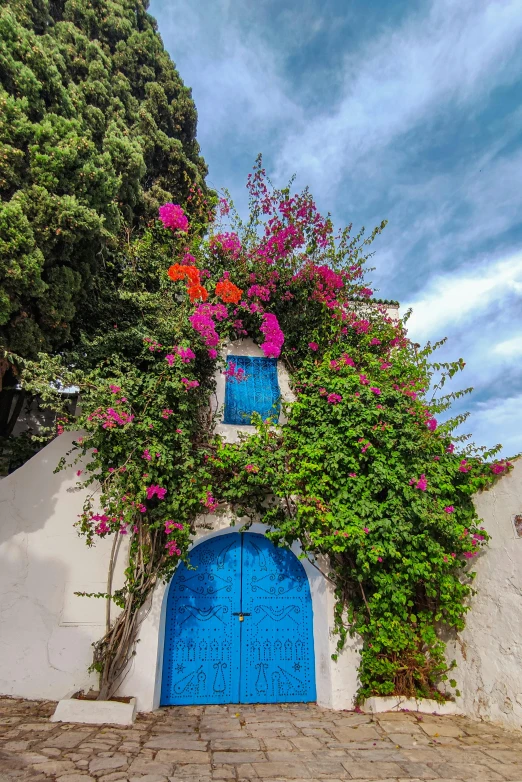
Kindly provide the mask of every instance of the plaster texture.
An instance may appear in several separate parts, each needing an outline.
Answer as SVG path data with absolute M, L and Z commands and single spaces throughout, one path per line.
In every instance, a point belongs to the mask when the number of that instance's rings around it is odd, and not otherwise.
M 517 537 L 514 524 L 514 516 L 522 513 L 522 459 L 514 460 L 514 469 L 495 484 L 490 490 L 478 494 L 473 498 L 476 508 L 491 539 L 488 546 L 470 568 L 478 573 L 473 586 L 479 592 L 471 601 L 465 630 L 448 646 L 448 659 L 458 662 L 454 675 L 462 695 L 456 702 L 465 714 L 490 720 L 512 728 L 522 728 L 522 537 Z
M 74 699 L 74 692 L 67 697 L 59 701 L 53 714 L 50 718 L 51 722 L 81 723 L 88 724 L 109 724 L 132 725 L 136 715 L 136 698 L 131 698 L 128 704 L 116 701 L 94 701 Z
M 69 691 L 94 686 L 97 678 L 87 673 L 92 657 L 91 644 L 103 634 L 105 623 L 105 604 L 103 600 L 75 597 L 75 591 L 105 592 L 111 542 L 100 540 L 90 550 L 73 527 L 88 492 L 77 489 L 76 471 L 81 465 L 53 474 L 60 458 L 70 450 L 75 434 L 64 433 L 16 471 L 0 481 L 0 693 L 30 698 L 61 698 Z M 122 566 L 114 587 L 121 586 Z M 121 563 L 125 557 L 121 550 Z
M 442 704 L 432 699 L 422 699 L 406 698 L 398 696 L 392 696 L 388 697 L 371 697 L 365 700 L 361 706 L 361 710 L 366 713 L 378 714 L 379 713 L 403 711 L 439 715 L 457 715 L 461 713 L 456 704 L 452 701 L 448 701 Z

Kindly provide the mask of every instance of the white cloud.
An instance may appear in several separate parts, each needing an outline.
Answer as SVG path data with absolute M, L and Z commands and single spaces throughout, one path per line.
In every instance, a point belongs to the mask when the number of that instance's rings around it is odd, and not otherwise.
M 371 171 L 378 171 L 378 164 L 385 148 L 398 137 L 441 112 L 454 110 L 456 105 L 468 105 L 501 83 L 509 83 L 519 77 L 522 48 L 522 8 L 520 0 L 458 0 L 433 0 L 428 14 L 409 15 L 400 27 L 385 30 L 380 36 L 369 41 L 365 48 L 347 55 L 344 64 L 344 95 L 330 113 L 306 118 L 299 128 L 288 134 L 279 159 L 279 167 L 285 174 L 290 170 L 306 171 L 314 191 L 339 182 L 361 162 L 369 163 Z
M 503 357 L 518 357 L 518 358 L 522 357 L 522 335 L 518 335 L 510 339 L 497 344 L 493 347 L 494 352 Z
M 417 299 L 405 305 L 414 308 L 408 325 L 410 333 L 417 339 L 423 340 L 434 337 L 449 325 L 453 327 L 467 321 L 476 321 L 480 323 L 480 316 L 496 302 L 499 308 L 501 302 L 510 293 L 522 296 L 522 250 L 507 258 L 474 266 L 473 270 L 436 276 L 427 285 Z

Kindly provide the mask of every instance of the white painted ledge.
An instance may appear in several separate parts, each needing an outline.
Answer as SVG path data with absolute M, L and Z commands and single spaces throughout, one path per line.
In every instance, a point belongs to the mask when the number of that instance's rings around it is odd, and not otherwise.
M 384 697 L 375 696 L 365 700 L 361 706 L 363 712 L 372 714 L 395 711 L 406 711 L 417 712 L 426 714 L 447 715 L 458 715 L 463 713 L 456 705 L 453 701 L 447 701 L 443 704 L 431 699 L 420 699 L 406 698 L 398 696 Z
M 54 722 L 82 723 L 91 724 L 108 724 L 131 725 L 135 722 L 136 708 L 136 698 L 131 698 L 129 702 L 84 700 L 76 699 L 71 696 L 75 693 L 70 693 L 67 697 L 59 701 L 55 711 L 49 721 Z

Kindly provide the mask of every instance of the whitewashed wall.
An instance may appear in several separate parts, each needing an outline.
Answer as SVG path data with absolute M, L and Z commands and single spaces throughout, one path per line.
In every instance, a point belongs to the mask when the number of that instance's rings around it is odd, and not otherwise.
M 94 548 L 88 548 L 73 526 L 82 507 L 86 492 L 76 488 L 76 467 L 53 474 L 60 458 L 70 449 L 74 435 L 67 432 L 56 439 L 18 470 L 0 481 L 0 693 L 31 698 L 60 698 L 73 689 L 90 687 L 97 679 L 86 672 L 92 658 L 91 643 L 103 635 L 105 623 L 105 601 L 73 596 L 75 591 L 106 592 L 107 569 L 111 542 L 98 540 Z
M 456 659 L 458 666 L 454 675 L 462 695 L 457 702 L 466 714 L 521 729 L 522 723 L 522 539 L 516 536 L 513 521 L 514 514 L 522 514 L 522 459 L 514 461 L 514 470 L 502 479 L 492 488 L 475 496 L 474 500 L 477 511 L 484 521 L 483 525 L 493 538 L 473 566 L 477 574 L 474 586 L 479 593 L 471 599 L 471 610 L 467 616 L 467 626 L 455 644 L 451 644 L 448 650 L 448 660 Z

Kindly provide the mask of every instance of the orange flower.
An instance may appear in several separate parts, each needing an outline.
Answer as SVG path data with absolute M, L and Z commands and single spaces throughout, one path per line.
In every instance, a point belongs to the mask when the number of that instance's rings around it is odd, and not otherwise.
M 186 279 L 193 285 L 200 284 L 200 271 L 194 266 L 183 265 L 177 263 L 168 268 L 168 276 L 174 281 Z
M 191 285 L 187 288 L 191 303 L 194 303 L 198 298 L 205 302 L 208 298 L 208 291 L 199 283 Z
M 183 268 L 180 264 L 173 264 L 168 270 L 168 276 L 174 281 L 184 279 L 185 275 Z
M 236 286 L 231 282 L 226 279 L 217 283 L 215 293 L 225 303 L 234 303 L 236 304 L 240 301 L 243 291 Z

